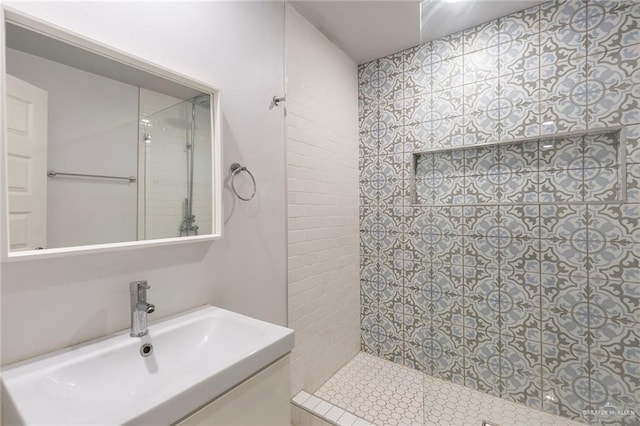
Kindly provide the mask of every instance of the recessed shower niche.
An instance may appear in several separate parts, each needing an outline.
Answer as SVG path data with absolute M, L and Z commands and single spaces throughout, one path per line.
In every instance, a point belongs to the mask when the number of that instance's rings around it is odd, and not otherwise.
M 619 128 L 555 136 L 551 138 L 524 139 L 520 141 L 442 149 L 413 153 L 412 204 L 417 205 L 445 206 L 464 205 L 575 203 L 583 204 L 624 202 L 626 195 L 624 182 L 625 170 L 623 130 Z

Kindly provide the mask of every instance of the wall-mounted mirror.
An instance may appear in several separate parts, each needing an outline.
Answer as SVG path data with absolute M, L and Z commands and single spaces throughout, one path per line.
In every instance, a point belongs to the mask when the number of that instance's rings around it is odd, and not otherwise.
M 98 247 L 118 243 L 173 239 L 214 237 L 220 235 L 220 183 L 218 177 L 220 156 L 218 92 L 213 88 L 98 44 L 5 10 L 5 46 L 6 80 L 4 133 L 6 212 L 9 256 L 41 250 L 49 251 L 63 248 Z

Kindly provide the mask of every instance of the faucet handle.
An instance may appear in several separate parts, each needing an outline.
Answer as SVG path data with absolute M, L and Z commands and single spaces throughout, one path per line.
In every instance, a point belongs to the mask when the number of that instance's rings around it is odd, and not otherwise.
M 141 281 L 135 281 L 130 283 L 130 291 L 135 292 L 133 291 L 137 291 L 141 289 L 150 289 L 150 287 L 145 279 Z

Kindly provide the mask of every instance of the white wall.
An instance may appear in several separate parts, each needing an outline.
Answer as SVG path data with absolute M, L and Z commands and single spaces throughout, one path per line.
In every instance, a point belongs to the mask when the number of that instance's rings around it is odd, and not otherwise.
M 314 391 L 358 352 L 360 345 L 359 307 L 358 162 L 358 136 L 357 67 L 351 60 L 292 8 L 287 6 L 286 60 L 287 84 L 287 150 L 289 265 L 289 325 L 296 330 L 296 345 L 292 355 L 292 395 L 302 389 Z
M 224 191 L 225 217 L 224 239 L 214 242 L 91 255 L 70 256 L 57 259 L 24 261 L 1 264 L 2 363 L 9 363 L 129 327 L 129 305 L 128 282 L 146 278 L 150 283 L 149 299 L 158 308 L 151 318 L 155 320 L 205 303 L 210 303 L 279 324 L 286 324 L 286 234 L 284 124 L 282 108 L 269 109 L 271 97 L 283 93 L 283 4 L 278 2 L 25 2 L 8 3 L 16 8 L 203 81 L 221 89 L 223 112 L 224 168 L 236 161 L 248 166 L 255 174 L 259 187 L 256 199 L 248 204 L 235 201 L 226 186 Z
M 9 73 L 48 92 L 47 149 L 47 169 L 62 172 L 126 176 L 137 176 L 138 102 L 138 88 L 133 86 L 16 50 L 7 48 L 6 68 Z M 126 241 L 130 241 L 136 238 L 137 185 L 124 181 L 70 178 L 60 177 L 47 180 L 47 247 L 52 248 Z

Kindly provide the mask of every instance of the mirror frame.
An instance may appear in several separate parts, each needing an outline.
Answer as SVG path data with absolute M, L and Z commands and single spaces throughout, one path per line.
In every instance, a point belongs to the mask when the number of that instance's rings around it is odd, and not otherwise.
M 3 263 L 17 260 L 50 258 L 68 255 L 116 251 L 216 240 L 222 238 L 223 231 L 222 216 L 223 212 L 222 199 L 223 178 L 222 171 L 222 121 L 220 91 L 212 86 L 136 56 L 33 16 L 5 5 L 0 5 L 0 44 L 1 48 L 0 57 L 0 128 L 0 183 L 0 243 L 1 259 Z M 122 242 L 11 252 L 10 247 L 8 203 L 8 189 L 6 185 L 8 174 L 7 143 L 6 80 L 6 22 L 19 26 L 124 64 L 209 94 L 211 98 L 212 114 L 211 120 L 212 130 L 212 233 L 203 235 Z

